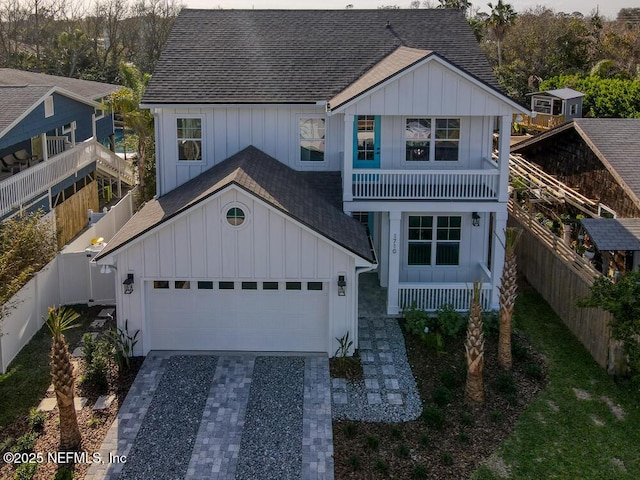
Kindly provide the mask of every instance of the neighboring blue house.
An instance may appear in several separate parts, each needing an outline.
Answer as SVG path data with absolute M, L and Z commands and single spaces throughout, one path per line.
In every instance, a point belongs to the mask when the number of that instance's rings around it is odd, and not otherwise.
M 0 219 L 6 219 L 21 211 L 42 210 L 46 213 L 55 212 L 55 220 L 61 246 L 86 227 L 87 209 L 99 210 L 98 187 L 119 180 L 133 185 L 134 179 L 124 161 L 101 145 L 114 137 L 113 116 L 102 111 L 102 100 L 121 87 L 107 84 L 8 69 L 0 69 Z

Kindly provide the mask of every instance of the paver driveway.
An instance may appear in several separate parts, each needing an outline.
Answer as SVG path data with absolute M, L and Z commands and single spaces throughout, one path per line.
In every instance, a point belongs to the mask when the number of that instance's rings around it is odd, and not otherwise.
M 333 449 L 331 419 L 331 398 L 328 359 L 322 356 L 297 357 L 246 355 L 189 355 L 152 352 L 146 359 L 101 448 L 101 458 L 108 460 L 110 454 L 127 456 L 127 463 L 93 464 L 86 477 L 88 480 L 107 479 L 304 479 L 333 480 Z

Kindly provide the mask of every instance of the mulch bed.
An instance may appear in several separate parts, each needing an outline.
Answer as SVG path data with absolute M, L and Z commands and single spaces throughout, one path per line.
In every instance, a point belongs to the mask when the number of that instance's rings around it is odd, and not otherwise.
M 359 380 L 363 380 L 364 376 L 361 362 L 357 350 L 352 356 L 343 358 L 335 357 L 329 359 L 330 373 L 330 378 L 347 378 L 355 381 Z
M 85 406 L 78 414 L 78 422 L 82 438 L 82 444 L 79 451 L 88 453 L 89 458 L 93 453 L 99 452 L 102 442 L 130 388 L 143 362 L 144 357 L 133 357 L 131 361 L 131 369 L 120 375 L 115 365 L 110 365 L 108 376 L 109 386 L 107 391 L 99 391 L 87 383 L 78 386 L 78 380 L 84 372 L 85 365 L 83 360 L 79 359 L 74 370 L 76 381 L 75 396 L 88 398 Z M 57 407 L 46 413 L 46 423 L 35 444 L 34 452 L 43 454 L 45 462 L 40 464 L 34 479 L 43 480 L 49 480 L 54 478 L 59 468 L 65 467 L 75 471 L 74 480 L 82 480 L 91 465 L 87 463 L 60 465 L 47 461 L 47 454 L 59 451 L 59 436 L 58 411 Z M 22 418 L 3 429 L 0 437 L 0 441 L 10 437 L 17 439 L 22 435 L 31 431 L 26 418 Z M 99 396 L 113 394 L 117 397 L 108 409 L 93 412 L 92 408 Z M 16 465 L 7 464 L 3 462 L 0 466 L 0 478 L 5 479 L 13 478 Z M 55 394 L 47 391 L 47 397 L 55 398 Z
M 533 351 L 525 339 L 515 335 L 513 344 L 514 364 L 510 375 L 505 373 L 497 364 L 497 333 L 486 337 L 484 377 L 485 381 L 485 404 L 479 408 L 464 404 L 464 386 L 466 366 L 464 355 L 463 338 L 448 339 L 444 354 L 428 349 L 421 339 L 405 332 L 405 339 L 409 361 L 417 381 L 426 412 L 423 417 L 411 422 L 392 424 L 334 421 L 334 452 L 336 479 L 419 478 L 444 480 L 468 478 L 511 432 L 518 417 L 544 387 L 546 375 L 543 359 Z

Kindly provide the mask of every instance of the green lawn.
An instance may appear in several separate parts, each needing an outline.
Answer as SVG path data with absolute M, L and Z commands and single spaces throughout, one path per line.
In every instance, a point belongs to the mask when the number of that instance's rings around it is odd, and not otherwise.
M 9 366 L 6 374 L 0 375 L 0 429 L 10 424 L 22 415 L 26 415 L 32 407 L 36 407 L 44 396 L 51 381 L 49 365 L 49 354 L 51 342 L 50 333 L 45 324 L 32 339 L 20 352 Z M 65 336 L 71 346 L 77 345 L 91 320 L 83 315 L 78 321 L 78 327 L 68 331 Z M 81 314 L 85 309 L 79 308 L 78 310 Z
M 640 393 L 627 386 L 616 384 L 592 358 L 586 350 L 570 332 L 548 305 L 534 290 L 521 294 L 516 305 L 515 325 L 546 358 L 550 383 L 520 418 L 513 433 L 502 444 L 496 453 L 498 465 L 503 461 L 510 479 L 557 479 L 604 480 L 640 478 Z M 479 480 L 505 478 L 483 465 L 472 478 Z M 618 419 L 606 402 L 622 407 L 624 418 Z

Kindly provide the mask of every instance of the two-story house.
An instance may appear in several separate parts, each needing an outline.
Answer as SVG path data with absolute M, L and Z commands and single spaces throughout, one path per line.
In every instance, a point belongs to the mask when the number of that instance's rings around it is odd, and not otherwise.
M 2 68 L 0 72 L 0 219 L 9 218 L 19 212 L 41 210 L 46 213 L 53 212 L 61 246 L 87 226 L 87 209 L 99 210 L 98 184 L 102 181 L 122 181 L 132 185 L 135 181 L 126 163 L 102 145 L 114 132 L 112 115 L 103 111 L 102 100 L 120 87 L 114 85 Z
M 504 256 L 502 241 L 507 218 L 509 136 L 513 114 L 527 111 L 503 94 L 463 15 L 456 10 L 413 10 L 255 11 L 183 10 L 177 20 L 142 102 L 155 116 L 158 194 L 113 239 L 97 257 L 98 264 L 117 267 L 119 287 L 117 294 L 118 319 L 128 319 L 129 331 L 141 330 L 139 349 L 145 354 L 152 349 L 288 351 L 316 351 L 334 355 L 338 338 L 348 332 L 358 340 L 358 274 L 375 269 L 387 293 L 387 314 L 396 314 L 413 303 L 429 311 L 449 303 L 461 310 L 469 309 L 472 281 L 483 281 L 483 307 L 496 308 Z M 492 150 L 494 132 L 502 133 L 497 156 Z

